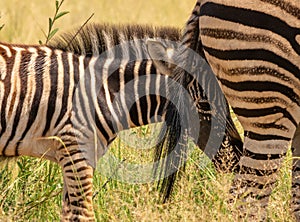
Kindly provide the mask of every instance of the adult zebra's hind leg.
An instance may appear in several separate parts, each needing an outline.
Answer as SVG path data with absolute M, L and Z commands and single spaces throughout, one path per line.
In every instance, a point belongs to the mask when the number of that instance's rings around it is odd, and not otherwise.
M 293 161 L 292 180 L 292 194 L 291 207 L 295 217 L 296 221 L 300 221 L 300 126 L 298 126 L 295 133 L 292 144 L 293 157 L 294 157 Z
M 63 147 L 57 152 L 59 153 L 58 157 L 59 163 L 62 168 L 64 183 L 63 202 L 62 221 L 95 221 L 93 207 L 92 199 L 93 193 L 93 173 L 94 169 L 88 164 L 87 160 L 79 149 L 77 145 L 73 145 L 68 147 Z
M 257 140 L 249 138 L 247 132 L 245 135 L 244 152 L 239 163 L 240 171 L 235 177 L 231 190 L 232 197 L 231 201 L 234 202 L 237 200 L 242 202 L 238 202 L 239 213 L 240 217 L 250 219 L 256 221 L 265 221 L 267 217 L 267 208 L 270 195 L 276 183 L 279 169 L 288 149 L 290 141 L 284 140 Z

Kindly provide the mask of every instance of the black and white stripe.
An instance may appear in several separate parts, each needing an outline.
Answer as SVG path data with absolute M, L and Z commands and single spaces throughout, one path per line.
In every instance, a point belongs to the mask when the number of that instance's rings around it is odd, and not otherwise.
M 170 87 L 172 80 L 166 75 L 161 75 L 155 67 L 147 52 L 145 40 L 149 38 L 158 38 L 168 44 L 169 41 L 178 41 L 180 36 L 180 30 L 169 28 L 154 28 L 146 26 L 122 26 L 92 25 L 83 29 L 76 37 L 71 33 L 64 35 L 48 46 L 15 45 L 0 43 L 0 156 L 15 156 L 24 155 L 44 158 L 57 162 L 62 166 L 64 179 L 63 214 L 63 220 L 94 220 L 92 201 L 92 176 L 98 158 L 102 156 L 111 142 L 116 138 L 117 133 L 121 130 L 164 120 L 168 109 L 174 109 L 168 101 Z M 230 141 L 229 145 L 239 150 L 241 145 L 240 138 L 236 137 L 231 141 L 232 135 L 238 135 L 235 128 L 228 130 L 226 141 Z M 207 131 L 198 142 L 200 148 L 204 149 Z M 210 124 L 208 116 L 200 120 L 202 125 Z M 192 88 L 200 86 L 195 83 L 189 86 L 189 90 L 198 92 Z M 201 113 L 201 105 L 197 110 Z M 216 160 L 216 167 L 220 163 Z M 227 145 L 222 144 L 227 150 Z
M 239 197 L 249 191 L 245 198 L 252 202 L 251 198 L 256 199 L 259 194 L 261 206 L 264 206 L 276 181 L 276 174 L 289 146 L 289 142 L 293 141 L 293 156 L 299 156 L 300 150 L 298 146 L 298 132 L 300 117 L 300 8 L 298 0 L 265 0 L 243 1 L 217 0 L 198 0 L 186 27 L 182 43 L 197 51 L 204 56 L 212 68 L 218 79 L 225 95 L 242 125 L 245 131 L 244 152 L 239 164 L 242 172 L 236 177 L 233 191 Z M 297 220 L 300 220 L 299 193 L 299 163 L 295 159 L 293 174 L 293 209 L 296 214 Z M 248 188 L 239 193 L 235 190 L 238 185 Z M 258 213 L 254 206 L 250 212 L 254 215 Z

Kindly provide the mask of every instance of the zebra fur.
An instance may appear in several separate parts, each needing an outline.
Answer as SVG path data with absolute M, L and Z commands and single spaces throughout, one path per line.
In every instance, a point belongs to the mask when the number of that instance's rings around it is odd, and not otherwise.
M 249 209 L 241 207 L 241 216 L 245 217 L 247 213 L 253 220 L 266 220 L 266 209 L 269 197 L 275 184 L 279 168 L 285 156 L 290 143 L 292 142 L 293 156 L 297 157 L 300 153 L 299 149 L 300 94 L 299 90 L 300 86 L 299 76 L 300 72 L 300 8 L 297 0 L 265 0 L 243 1 L 215 0 L 198 0 L 186 25 L 182 43 L 188 47 L 204 55 L 215 74 L 226 97 L 242 125 L 245 131 L 243 154 L 239 162 L 240 172 L 235 178 L 231 191 L 234 198 L 242 198 L 252 205 Z M 294 159 L 292 186 L 292 208 L 298 221 L 300 221 L 299 188 L 299 161 Z M 176 71 L 182 76 L 176 78 L 186 78 L 185 73 Z M 193 75 L 201 75 L 195 69 Z M 257 215 L 260 210 L 262 215 Z
M 57 163 L 62 167 L 64 179 L 63 207 L 62 220 L 67 221 L 75 220 L 88 221 L 94 221 L 92 202 L 92 177 L 97 161 L 105 152 L 107 148 L 117 135 L 118 131 L 145 124 L 163 121 L 166 116 L 166 110 L 174 111 L 165 98 L 154 95 L 136 100 L 136 93 L 131 91 L 131 96 L 121 98 L 113 105 L 114 93 L 120 91 L 122 81 L 118 77 L 121 72 L 125 73 L 124 83 L 131 80 L 140 75 L 145 77 L 145 69 L 157 76 L 149 82 L 159 82 L 158 90 L 165 91 L 163 95 L 169 95 L 170 78 L 165 75 L 159 75 L 147 53 L 146 44 L 137 39 L 155 38 L 178 41 L 180 34 L 178 30 L 167 28 L 156 29 L 146 26 L 124 26 L 92 25 L 83 29 L 74 39 L 72 34 L 67 34 L 47 46 L 0 44 L 0 144 L 2 156 L 18 156 L 22 155 L 46 158 Z M 109 50 L 114 46 L 128 40 L 132 41 L 134 47 L 122 49 L 119 61 L 115 56 L 114 51 Z M 105 72 L 105 67 L 115 69 L 116 73 L 108 80 L 104 78 Z M 139 87 L 144 91 L 148 83 L 146 78 L 145 82 L 135 83 L 132 88 Z M 121 107 L 126 107 L 127 101 L 134 104 L 134 109 L 122 111 Z M 139 62 L 138 69 L 135 62 L 129 63 L 128 60 L 136 61 L 142 58 L 149 58 L 149 60 Z M 170 136 L 164 140 L 173 139 L 167 146 L 171 147 L 178 141 Z M 155 111 L 147 104 L 156 100 Z M 239 138 L 233 138 L 237 141 L 234 146 L 239 147 L 241 143 Z M 177 132 L 168 126 L 170 135 Z M 95 147 L 95 133 L 98 141 Z M 140 108 L 147 107 L 146 113 Z M 119 101 L 119 108 L 114 107 Z M 96 93 L 97 88 L 101 97 Z M 124 65 L 121 58 L 125 58 Z M 100 86 L 94 87 L 97 82 Z

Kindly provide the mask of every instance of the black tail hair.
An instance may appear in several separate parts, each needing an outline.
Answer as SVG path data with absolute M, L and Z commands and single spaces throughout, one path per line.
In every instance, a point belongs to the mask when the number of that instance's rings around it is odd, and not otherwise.
M 181 172 L 183 172 L 185 167 L 185 163 L 187 159 L 188 145 L 187 143 L 189 126 L 187 124 L 189 120 L 189 114 L 191 107 L 186 105 L 186 101 L 183 97 L 183 92 L 186 88 L 186 84 L 182 82 L 185 81 L 185 78 L 181 78 L 179 85 L 181 87 L 176 87 L 172 88 L 172 97 L 168 104 L 165 120 L 166 128 L 160 132 L 160 142 L 156 145 L 154 155 L 154 166 L 153 177 L 159 179 L 157 185 L 161 195 L 161 200 L 164 204 L 168 200 L 172 193 L 176 179 L 180 176 Z M 184 123 L 184 126 L 181 124 Z

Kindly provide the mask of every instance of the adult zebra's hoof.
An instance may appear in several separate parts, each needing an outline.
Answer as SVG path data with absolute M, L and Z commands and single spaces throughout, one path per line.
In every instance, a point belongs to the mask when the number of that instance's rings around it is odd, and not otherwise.
M 295 184 L 295 182 L 292 186 L 292 191 L 291 208 L 294 215 L 295 221 L 300 222 L 300 191 L 299 193 L 300 188 L 299 184 Z
M 240 219 L 248 221 L 267 221 L 267 209 L 268 205 L 269 197 L 272 191 L 272 187 L 265 187 L 263 189 L 256 187 L 249 183 L 249 181 L 243 180 L 240 175 L 234 179 L 232 186 L 230 190 L 230 195 L 229 204 L 230 204 L 234 214 Z

